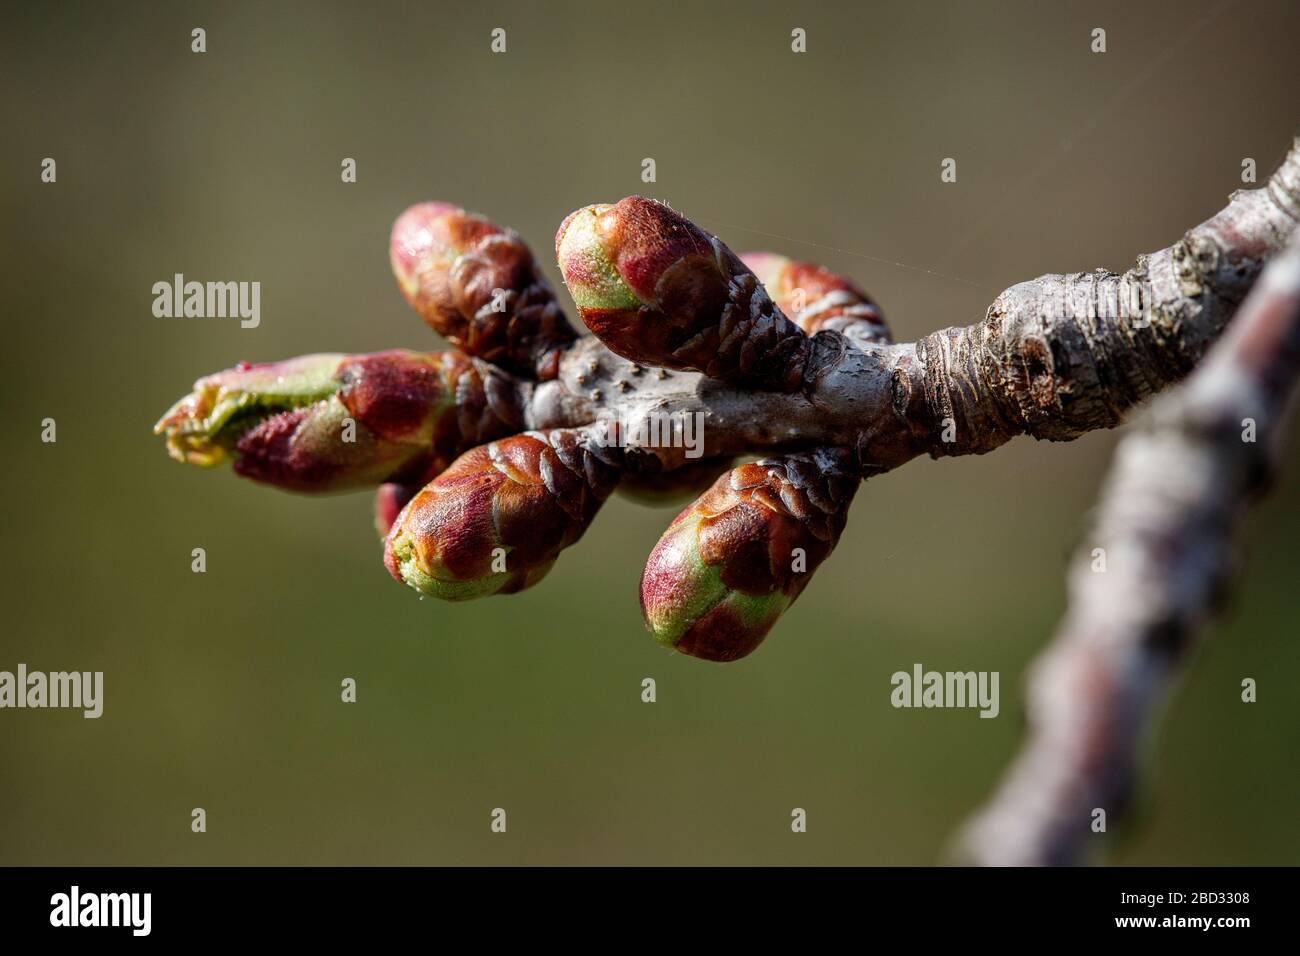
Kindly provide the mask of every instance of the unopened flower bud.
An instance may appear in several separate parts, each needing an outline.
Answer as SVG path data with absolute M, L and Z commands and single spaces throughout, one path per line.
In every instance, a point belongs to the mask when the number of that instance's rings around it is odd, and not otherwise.
M 891 342 L 891 334 L 880 309 L 872 299 L 853 282 L 821 266 L 766 252 L 751 252 L 741 254 L 741 259 L 757 276 L 779 307 L 811 337 L 824 330 L 840 332 L 858 344 Z
M 406 298 L 432 328 L 464 352 L 518 374 L 546 379 L 555 377 L 559 355 L 576 337 L 525 242 L 515 233 L 449 204 L 432 202 L 414 205 L 400 215 L 393 226 L 390 247 L 391 267 Z
M 557 233 L 556 246 L 560 268 L 585 324 L 613 351 L 637 363 L 702 372 L 708 376 L 758 388 L 791 391 L 801 386 L 810 343 L 802 331 L 777 308 L 752 272 L 724 244 L 663 204 L 633 195 L 613 205 L 591 205 L 568 216 Z
M 232 459 L 234 470 L 244 477 L 296 491 L 319 492 L 371 485 L 386 481 L 427 481 L 468 447 L 517 430 L 523 424 L 517 387 L 507 375 L 457 352 L 420 353 L 398 350 L 362 355 L 321 354 L 256 365 L 244 365 L 197 380 L 193 392 L 175 404 L 155 426 L 155 433 L 165 435 L 170 456 L 187 463 L 210 467 Z
M 385 563 L 393 577 L 426 595 L 448 600 L 462 600 L 500 593 L 514 593 L 535 584 L 550 571 L 560 551 L 578 541 L 621 476 L 614 454 L 584 440 L 577 431 L 558 430 L 546 433 L 527 432 L 469 450 L 409 502 L 393 524 L 385 547 Z
M 742 464 L 720 477 L 708 491 L 683 511 L 664 534 L 650 556 L 641 581 L 641 603 L 646 624 L 658 641 L 692 656 L 714 661 L 731 661 L 746 656 L 758 646 L 783 611 L 790 606 L 837 543 L 859 480 L 848 449 L 825 448 Z

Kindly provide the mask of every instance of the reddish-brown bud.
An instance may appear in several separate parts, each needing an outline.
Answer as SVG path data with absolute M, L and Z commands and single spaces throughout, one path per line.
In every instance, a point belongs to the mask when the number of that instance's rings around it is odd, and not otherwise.
M 555 377 L 559 355 L 576 337 L 527 246 L 517 234 L 445 203 L 425 203 L 409 207 L 394 223 L 390 247 L 392 267 L 402 292 L 429 325 L 463 351 L 519 374 L 547 379 Z
M 172 458 L 208 467 L 232 458 L 235 471 L 245 477 L 295 491 L 316 492 L 371 485 L 390 480 L 425 482 L 467 448 L 522 428 L 521 399 L 516 382 L 499 370 L 454 351 L 419 353 L 396 350 L 364 355 L 311 355 L 282 362 L 240 366 L 198 380 L 192 393 L 179 401 L 155 426 L 155 433 L 165 434 Z
M 620 478 L 616 452 L 591 444 L 578 431 L 558 430 L 547 433 L 527 432 L 468 451 L 414 497 L 394 522 L 385 547 L 385 563 L 393 577 L 428 595 L 453 601 L 521 590 L 540 580 L 552 567 L 560 551 L 578 541 Z
M 758 646 L 783 611 L 798 597 L 814 572 L 835 546 L 846 522 L 849 506 L 860 482 L 850 451 L 840 448 L 825 448 L 742 464 L 720 477 L 710 489 L 678 516 L 653 550 L 641 581 L 641 601 L 646 624 L 658 641 L 688 654 L 712 661 L 730 661 L 746 656 Z
M 663 204 L 633 195 L 614 205 L 595 205 L 573 212 L 562 224 L 555 240 L 559 264 L 585 324 L 613 351 L 635 362 L 691 371 L 753 387 L 789 391 L 800 388 L 809 352 L 809 338 L 776 307 L 752 272 L 724 244 Z
M 794 260 L 769 252 L 751 252 L 740 255 L 742 260 L 757 276 L 779 307 L 810 336 L 824 330 L 837 331 L 859 344 L 890 342 L 891 335 L 882 312 L 873 300 L 852 281 L 818 265 Z

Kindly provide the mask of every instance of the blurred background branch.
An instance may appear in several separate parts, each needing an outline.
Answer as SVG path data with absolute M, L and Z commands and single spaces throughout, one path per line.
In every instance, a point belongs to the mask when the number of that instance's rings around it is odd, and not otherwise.
M 1071 572 L 1069 610 L 1053 642 L 1031 671 L 1027 696 L 1030 736 L 994 797 L 963 833 L 961 851 L 968 860 L 984 865 L 1047 865 L 1075 863 L 1085 856 L 1095 823 L 1114 824 L 1132 802 L 1138 753 L 1155 712 L 1199 632 L 1219 605 L 1233 561 L 1234 542 L 1246 504 L 1269 481 L 1300 371 L 1300 231 L 1283 254 L 1268 265 L 1222 339 L 1184 385 L 1158 398 L 1137 429 L 1119 444 L 1093 532 L 1080 549 Z

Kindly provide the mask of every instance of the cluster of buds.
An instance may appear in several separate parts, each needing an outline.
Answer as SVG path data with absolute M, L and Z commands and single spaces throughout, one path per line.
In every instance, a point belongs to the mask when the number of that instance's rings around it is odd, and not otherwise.
M 428 353 L 394 351 L 365 355 L 314 355 L 271 364 L 243 365 L 201 379 L 155 426 L 175 459 L 207 467 L 229 459 L 244 477 L 294 491 L 326 491 L 378 484 L 374 513 L 390 575 L 424 595 L 451 600 L 517 592 L 538 582 L 583 534 L 614 490 L 651 503 L 697 494 L 652 550 L 640 587 L 645 624 L 660 643 L 714 662 L 736 660 L 754 650 L 836 545 L 863 470 L 851 448 L 783 443 L 781 453 L 733 466 L 733 448 L 695 460 L 641 454 L 609 440 L 597 421 L 617 397 L 581 391 L 585 370 L 616 363 L 629 375 L 693 373 L 731 388 L 782 395 L 806 389 L 820 349 L 861 347 L 890 340 L 880 311 L 860 288 L 824 269 L 767 253 L 739 255 L 664 204 L 632 196 L 614 205 L 589 206 L 566 217 L 556 236 L 556 255 L 580 317 L 599 342 L 577 336 L 520 236 L 448 204 L 426 203 L 407 209 L 395 223 L 390 250 L 394 274 L 409 303 L 454 349 Z

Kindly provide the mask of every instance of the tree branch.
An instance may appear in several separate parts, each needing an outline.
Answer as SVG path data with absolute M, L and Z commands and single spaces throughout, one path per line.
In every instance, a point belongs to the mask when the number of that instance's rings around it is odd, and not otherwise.
M 994 301 L 983 323 L 936 332 L 913 344 L 857 343 L 831 330 L 814 335 L 801 388 L 793 392 L 755 389 L 706 378 L 699 373 L 645 368 L 615 354 L 590 337 L 582 339 L 561 357 L 558 379 L 538 385 L 527 410 L 531 428 L 577 427 L 614 414 L 632 422 L 653 413 L 704 414 L 706 456 L 733 455 L 764 448 L 841 444 L 856 450 L 865 475 L 891 469 L 924 452 L 934 456 L 985 453 L 1021 433 L 1052 440 L 1071 440 L 1089 430 L 1117 425 L 1127 409 L 1187 374 L 1217 337 L 1267 261 L 1281 249 L 1300 217 L 1300 141 L 1263 188 L 1235 193 L 1223 211 L 1193 229 L 1171 247 L 1143 257 L 1124 275 L 1104 272 L 1044 276 L 1009 288 Z M 681 466 L 680 450 L 632 446 L 629 465 L 653 471 Z
M 1300 372 L 1300 235 L 1298 231 L 1289 248 L 1266 269 L 1225 335 L 1185 385 L 1157 400 L 1143 424 L 1121 442 L 1103 496 L 1094 533 L 1076 557 L 1070 579 L 1070 608 L 1051 647 L 1032 668 L 1026 697 L 1031 735 L 995 796 L 964 833 L 961 850 L 971 861 L 988 865 L 1068 865 L 1083 855 L 1095 808 L 1105 809 L 1110 824 L 1123 814 L 1133 790 L 1137 749 L 1149 721 L 1196 634 L 1215 609 L 1230 571 L 1233 540 L 1247 501 L 1267 480 Z M 1097 571 L 1095 547 L 1103 549 L 1105 572 Z

